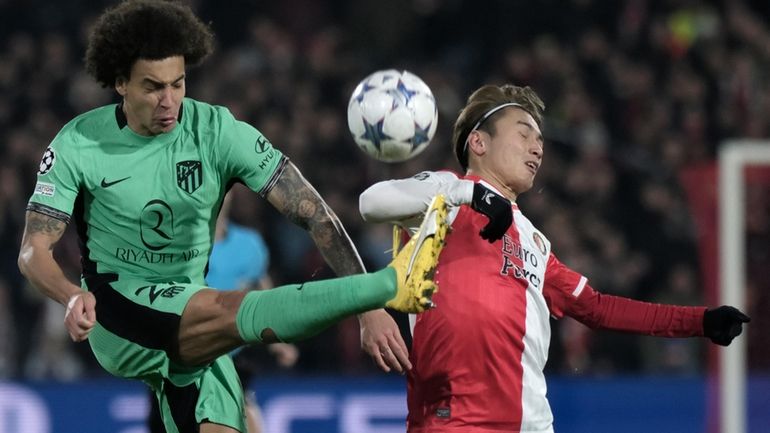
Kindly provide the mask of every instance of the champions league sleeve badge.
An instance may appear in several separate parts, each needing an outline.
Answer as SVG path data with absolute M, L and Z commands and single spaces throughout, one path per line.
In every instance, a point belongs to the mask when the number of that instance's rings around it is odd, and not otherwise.
M 54 150 L 49 146 L 46 150 L 40 162 L 38 174 L 43 175 L 47 174 L 52 168 L 54 164 L 56 159 Z

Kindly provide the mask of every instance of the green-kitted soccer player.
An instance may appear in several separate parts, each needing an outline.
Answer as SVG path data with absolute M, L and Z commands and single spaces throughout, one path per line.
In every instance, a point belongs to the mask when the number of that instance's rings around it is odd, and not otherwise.
M 394 322 L 381 308 L 386 305 L 402 311 L 419 312 L 431 306 L 432 274 L 446 234 L 446 206 L 441 195 L 435 198 L 419 232 L 386 269 L 366 275 L 355 249 L 337 217 L 292 163 L 255 128 L 234 118 L 228 109 L 185 98 L 186 67 L 200 63 L 212 50 L 213 34 L 186 6 L 171 2 L 130 0 L 104 12 L 90 34 L 85 68 L 103 86 L 115 88 L 123 101 L 84 113 L 64 126 L 44 153 L 34 191 L 27 208 L 26 225 L 19 257 L 20 270 L 42 293 L 66 306 L 65 324 L 73 341 L 88 339 L 99 364 L 116 376 L 143 380 L 156 392 L 168 432 L 244 432 L 243 393 L 228 352 L 241 345 L 256 342 L 292 341 L 311 336 L 345 316 L 375 310 L 361 316 L 365 347 L 383 369 L 410 368 L 405 347 Z M 331 267 L 339 274 L 360 274 L 331 280 L 286 286 L 266 291 L 217 291 L 204 286 L 204 274 L 212 243 L 216 218 L 227 190 L 235 182 L 241 182 L 260 195 L 293 222 L 307 230 Z M 74 220 L 81 243 L 82 277 L 80 286 L 68 281 L 51 253 L 67 224 Z

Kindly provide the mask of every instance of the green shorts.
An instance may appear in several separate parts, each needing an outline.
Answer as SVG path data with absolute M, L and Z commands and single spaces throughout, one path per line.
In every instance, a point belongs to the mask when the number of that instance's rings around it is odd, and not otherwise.
M 97 324 L 89 335 L 89 342 L 97 360 L 108 372 L 119 377 L 142 380 L 152 388 L 158 398 L 164 423 L 169 433 L 196 431 L 199 423 L 208 422 L 229 426 L 241 432 L 246 432 L 243 391 L 232 361 L 228 355 L 223 355 L 210 364 L 200 367 L 186 367 L 178 364 L 178 331 L 182 312 L 192 295 L 207 287 L 193 284 L 151 283 L 146 281 L 122 280 L 98 283 L 89 282 L 88 289 L 95 295 Z

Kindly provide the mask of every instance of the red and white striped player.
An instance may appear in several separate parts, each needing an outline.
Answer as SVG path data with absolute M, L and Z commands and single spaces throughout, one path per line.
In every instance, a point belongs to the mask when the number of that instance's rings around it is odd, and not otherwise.
M 484 86 L 473 93 L 455 123 L 453 138 L 456 156 L 466 173 L 463 177 L 448 171 L 424 172 L 407 179 L 384 181 L 371 186 L 360 197 L 360 213 L 369 222 L 393 222 L 405 227 L 416 226 L 432 197 L 442 192 L 453 207 L 449 215 L 451 227 L 435 276 L 440 291 L 433 298 L 437 308 L 411 318 L 413 341 L 410 357 L 413 367 L 408 373 L 408 431 L 412 433 L 452 433 L 553 432 L 553 418 L 546 395 L 545 367 L 551 337 L 549 318 L 568 315 L 594 329 L 607 329 L 670 337 L 708 336 L 717 344 L 728 345 L 750 318 L 731 306 L 712 309 L 647 303 L 598 293 L 588 283 L 587 278 L 563 265 L 552 251 L 549 239 L 527 219 L 515 203 L 517 196 L 530 189 L 543 157 L 543 140 L 540 127 L 544 105 L 532 89 L 508 85 Z

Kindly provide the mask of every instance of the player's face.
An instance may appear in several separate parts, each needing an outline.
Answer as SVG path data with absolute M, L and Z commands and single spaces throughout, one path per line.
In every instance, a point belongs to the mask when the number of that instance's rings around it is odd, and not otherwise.
M 176 126 L 182 100 L 185 94 L 185 64 L 183 56 L 174 56 L 159 60 L 137 60 L 131 70 L 130 79 L 119 79 L 116 85 L 116 90 L 124 98 L 123 107 L 130 128 L 138 134 L 150 136 L 168 132 Z
M 490 143 L 486 147 L 486 153 L 482 159 L 482 170 L 516 195 L 526 192 L 533 186 L 535 176 L 542 162 L 543 154 L 543 137 L 539 127 L 532 116 L 524 110 L 517 108 L 506 108 L 501 117 L 495 119 L 495 136 L 484 133 L 490 139 Z

